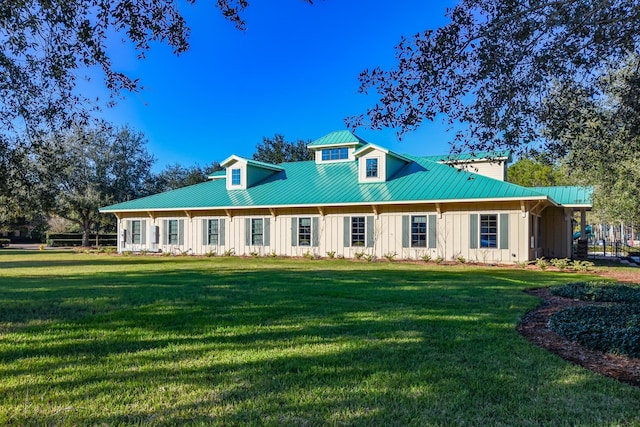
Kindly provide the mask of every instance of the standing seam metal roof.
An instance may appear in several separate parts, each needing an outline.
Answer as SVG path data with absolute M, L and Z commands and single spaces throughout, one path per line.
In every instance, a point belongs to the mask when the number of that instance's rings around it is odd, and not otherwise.
M 528 188 L 462 170 L 421 157 L 405 156 L 413 161 L 402 167 L 388 182 L 374 183 L 358 183 L 357 161 L 317 164 L 313 161 L 296 162 L 279 164 L 283 170 L 274 174 L 246 190 L 227 190 L 225 179 L 217 179 L 171 191 L 113 205 L 102 208 L 101 212 L 174 209 L 189 209 L 296 206 L 311 206 L 353 204 L 369 204 L 429 202 L 500 200 L 524 199 L 529 200 L 552 199 L 558 202 L 571 199 L 558 196 L 565 190 L 543 190 L 539 188 Z M 579 190 L 572 190 L 575 198 L 579 195 Z

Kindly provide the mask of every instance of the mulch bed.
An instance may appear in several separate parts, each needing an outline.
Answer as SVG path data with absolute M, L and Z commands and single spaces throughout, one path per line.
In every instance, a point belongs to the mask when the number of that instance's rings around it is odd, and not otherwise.
M 548 326 L 548 320 L 556 312 L 566 307 L 578 305 L 593 304 L 588 302 L 570 299 L 552 295 L 549 288 L 539 288 L 525 291 L 529 294 L 543 299 L 543 303 L 536 309 L 528 313 L 517 328 L 518 332 L 534 344 L 547 349 L 566 360 L 601 374 L 635 386 L 640 388 L 640 359 L 636 359 L 625 356 L 611 354 L 592 350 L 575 342 L 568 340 L 552 331 Z

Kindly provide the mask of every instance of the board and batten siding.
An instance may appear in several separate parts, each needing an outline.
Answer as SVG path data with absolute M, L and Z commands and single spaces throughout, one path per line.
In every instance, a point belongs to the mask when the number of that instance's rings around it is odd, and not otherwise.
M 388 254 L 396 254 L 395 259 L 420 259 L 427 254 L 433 259 L 440 257 L 446 260 L 454 260 L 461 256 L 469 261 L 492 263 L 507 263 L 527 260 L 529 252 L 527 246 L 529 237 L 528 216 L 515 207 L 494 209 L 489 206 L 480 206 L 478 210 L 470 211 L 456 206 L 439 214 L 429 207 L 387 206 L 376 215 L 368 208 L 334 208 L 322 215 L 315 209 L 280 209 L 274 217 L 267 210 L 248 210 L 228 217 L 221 212 L 191 212 L 191 216 L 160 212 L 151 217 L 124 216 L 118 221 L 119 233 L 118 251 L 159 251 L 173 253 L 205 254 L 211 252 L 221 255 L 231 250 L 237 255 L 249 255 L 253 252 L 263 257 L 272 253 L 283 256 L 304 256 L 307 252 L 325 258 L 328 252 L 335 252 L 335 256 L 354 257 L 360 252 L 381 258 Z M 499 248 L 481 248 L 471 243 L 472 215 L 495 214 L 499 218 L 498 229 Z M 410 245 L 410 218 L 415 215 L 427 216 L 427 246 L 416 248 Z M 346 237 L 350 236 L 350 219 L 354 216 L 365 217 L 367 246 L 353 247 L 344 244 Z M 133 245 L 130 240 L 121 245 L 121 233 L 132 220 L 144 220 L 146 224 L 146 244 Z M 312 246 L 294 244 L 296 229 L 291 222 L 307 217 L 312 219 Z M 264 231 L 265 245 L 252 245 L 248 239 L 249 227 L 253 218 L 263 218 L 263 227 L 269 227 Z M 206 222 L 210 219 L 218 219 L 225 225 L 219 229 L 224 235 L 217 245 L 209 245 L 206 241 Z M 179 244 L 169 244 L 165 241 L 167 220 L 177 220 L 183 224 L 182 238 Z M 159 232 L 159 242 L 154 244 L 151 236 L 153 226 Z M 474 234 L 478 240 L 478 230 L 474 228 Z

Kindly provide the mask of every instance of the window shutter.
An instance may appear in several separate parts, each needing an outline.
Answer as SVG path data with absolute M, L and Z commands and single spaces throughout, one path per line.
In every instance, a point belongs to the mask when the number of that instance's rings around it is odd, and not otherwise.
M 366 247 L 373 247 L 374 243 L 374 217 L 372 216 L 367 216 L 366 219 Z
M 178 243 L 179 245 L 183 245 L 184 243 L 184 220 L 179 220 L 178 223 Z
M 428 218 L 428 248 L 436 248 L 437 236 L 437 232 L 436 215 L 429 215 Z
M 402 218 L 402 247 L 407 249 L 410 245 L 410 217 L 407 215 L 403 215 Z
M 132 236 L 132 230 L 133 232 L 132 225 L 132 221 L 127 219 L 126 224 L 125 236 L 124 238 L 125 242 L 130 243 L 133 243 L 133 239 L 132 238 L 128 240 L 127 233 L 129 233 L 129 236 Z
M 202 222 L 202 244 L 205 245 L 209 245 L 208 232 L 209 219 L 203 219 Z
M 264 218 L 263 223 L 264 224 L 263 229 L 263 245 L 266 246 L 270 246 L 270 218 L 268 218 L 270 217 Z
M 470 237 L 469 235 L 470 247 L 472 249 L 477 249 L 478 247 L 479 232 L 478 229 L 478 214 L 470 214 L 469 219 L 470 217 L 470 225 L 469 229 Z
M 500 214 L 499 245 L 499 249 L 508 249 L 509 243 L 508 245 L 509 239 L 508 231 L 509 229 L 509 214 L 504 213 Z
M 169 225 L 168 226 L 169 222 L 168 220 L 163 220 L 163 224 L 162 243 L 163 245 L 167 245 L 168 243 L 168 235 L 169 229 L 168 231 Z
M 219 234 L 218 243 L 221 247 L 225 245 L 225 218 L 220 218 L 219 221 L 219 229 L 218 227 Z
M 319 218 L 317 217 L 313 217 L 312 220 L 312 246 L 314 247 L 318 247 L 319 245 Z
M 350 235 L 350 217 L 346 216 L 348 217 L 344 217 L 343 222 L 344 226 L 343 231 L 343 243 L 344 247 L 349 247 L 351 246 Z
M 146 245 L 146 236 L 147 230 L 146 226 L 147 222 L 146 220 L 141 220 L 140 223 L 141 243 L 142 245 Z
M 245 242 L 246 246 L 250 246 L 251 244 L 251 222 L 250 218 L 245 218 Z
M 292 219 L 291 217 L 291 245 L 295 247 L 296 246 L 297 246 L 298 235 L 297 228 L 298 223 L 298 219 L 297 217 L 293 217 Z

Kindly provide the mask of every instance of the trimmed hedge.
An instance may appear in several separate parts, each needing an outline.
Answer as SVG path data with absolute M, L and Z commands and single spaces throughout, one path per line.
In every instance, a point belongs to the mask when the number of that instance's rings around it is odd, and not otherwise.
M 82 233 L 52 233 L 47 235 L 47 244 L 52 247 L 58 247 L 71 246 L 73 247 L 82 245 Z M 98 246 L 117 246 L 117 236 L 114 232 L 109 234 L 100 234 L 98 237 Z M 96 234 L 90 234 L 89 239 L 89 243 L 93 245 L 96 243 Z
M 7 238 L 0 238 L 0 248 L 8 247 L 11 242 L 11 240 Z

